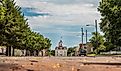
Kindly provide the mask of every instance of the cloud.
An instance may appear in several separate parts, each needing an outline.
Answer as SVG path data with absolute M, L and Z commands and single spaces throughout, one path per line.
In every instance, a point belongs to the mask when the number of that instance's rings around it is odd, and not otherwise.
M 66 25 L 70 24 L 71 25 L 75 25 L 91 23 L 94 21 L 92 20 L 99 18 L 99 13 L 98 13 L 96 8 L 95 6 L 95 2 L 99 2 L 95 0 L 16 0 L 17 4 L 21 6 L 23 10 L 23 11 L 29 20 L 30 20 L 29 23 L 34 25 L 31 21 L 32 20 L 37 19 L 34 22 L 39 24 L 43 26 L 43 22 L 45 24 L 62 24 Z M 28 17 L 29 16 L 35 16 L 33 17 Z M 64 4 L 59 4 L 59 3 L 63 3 Z M 48 16 L 49 15 L 51 16 Z
M 35 1 L 42 2 L 46 2 L 58 4 L 75 4 L 82 3 L 80 4 L 87 3 L 92 3 L 96 5 L 98 4 L 98 0 L 31 0 L 32 2 Z
M 18 5 L 22 7 L 22 11 L 25 15 L 26 18 L 28 18 L 29 25 L 31 28 L 33 30 L 37 32 L 47 34 L 46 36 L 50 36 L 49 37 L 54 38 L 55 35 L 55 34 L 58 35 L 62 35 L 68 38 L 69 39 L 68 37 L 72 37 L 71 38 L 79 34 L 80 32 L 80 28 L 83 27 L 88 30 L 89 33 L 94 31 L 94 28 L 90 27 L 88 27 L 87 29 L 86 24 L 94 24 L 94 20 L 97 19 L 99 22 L 100 16 L 101 15 L 97 12 L 97 8 L 98 0 L 15 0 L 17 4 Z M 75 45 L 79 40 L 78 39 L 80 38 L 73 38 Z M 53 37 L 52 37 L 48 34 L 50 34 L 53 33 L 54 35 Z M 65 41 L 67 41 L 66 39 Z
M 17 0 L 17 4 L 21 6 L 22 7 L 22 11 L 23 11 L 25 15 L 28 19 L 29 24 L 32 29 L 36 29 L 37 27 L 41 27 L 45 32 L 47 29 L 48 28 L 55 29 L 59 30 L 57 32 L 61 30 L 57 29 L 60 27 L 54 27 L 54 25 L 58 25 L 61 26 L 59 25 L 69 26 L 74 25 L 72 26 L 76 25 L 81 26 L 87 24 L 92 24 L 94 23 L 94 19 L 96 19 L 100 17 L 98 12 L 97 11 L 97 10 L 94 3 L 93 2 L 95 1 L 89 0 L 91 1 L 84 0 L 86 1 L 78 0 L 73 1 L 71 0 L 60 0 L 62 1 L 58 0 L 31 0 L 32 1 L 24 0 Z M 59 4 L 59 3 L 63 3 L 64 4 Z
M 34 14 L 38 16 L 34 17 L 27 17 L 29 20 L 33 19 L 37 19 L 40 21 L 36 21 L 41 24 L 43 23 L 46 24 L 52 23 L 50 24 L 68 24 L 73 25 L 83 23 L 83 24 L 86 23 L 93 22 L 91 21 L 98 17 L 98 15 L 97 11 L 95 7 L 93 7 L 93 4 L 81 4 L 83 5 L 79 4 L 60 5 L 51 3 L 38 2 L 32 3 L 32 6 L 30 1 L 29 5 L 25 4 L 27 6 L 29 7 L 27 8 L 32 8 L 33 10 L 33 8 L 36 10 L 32 11 L 28 11 L 26 12 L 25 10 L 26 15 L 28 16 L 29 13 L 29 15 L 33 14 L 34 16 Z M 47 14 L 52 14 L 49 16 L 45 16 L 45 15 L 49 15 Z M 45 17 L 43 17 L 41 16 L 44 14 Z M 44 13 L 42 14 L 40 13 Z M 36 4 L 37 3 L 39 4 Z M 31 25 L 31 22 L 30 23 Z
M 57 27 L 53 27 L 55 26 L 53 25 L 57 25 L 61 26 L 59 25 L 70 26 L 75 25 L 82 26 L 86 24 L 93 24 L 95 19 L 99 19 L 100 17 L 99 13 L 97 12 L 97 8 L 95 6 L 95 2 L 99 2 L 98 1 L 90 0 L 63 0 L 59 1 L 61 0 L 16 0 L 17 4 L 21 6 L 22 8 L 22 10 L 25 15 L 28 19 L 29 24 L 32 29 L 37 29 L 35 28 L 40 27 L 46 30 L 48 28 L 49 28 L 53 29 L 53 30 L 55 29 L 59 30 L 58 27 Z M 62 3 L 64 4 L 61 4 Z

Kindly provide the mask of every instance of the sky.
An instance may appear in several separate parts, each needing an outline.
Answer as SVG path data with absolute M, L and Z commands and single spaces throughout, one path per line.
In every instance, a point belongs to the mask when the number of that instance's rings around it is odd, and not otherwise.
M 99 0 L 15 0 L 16 4 L 20 6 L 23 9 L 21 10 L 24 14 L 26 19 L 27 17 L 29 25 L 30 26 L 32 30 L 41 34 L 50 39 L 52 44 L 51 48 L 54 49 L 57 45 L 60 39 L 64 40 L 63 41 L 64 46 L 70 47 L 77 46 L 78 46 L 79 43 L 81 43 L 81 29 L 83 26 L 84 30 L 84 44 L 85 42 L 85 37 L 86 37 L 85 33 L 86 29 L 88 31 L 87 36 L 88 34 L 88 42 L 91 37 L 91 32 L 93 32 L 95 31 L 95 27 L 93 26 L 86 27 L 87 24 L 92 25 L 94 25 L 94 20 L 97 19 L 99 23 L 100 19 L 100 14 L 97 10 L 98 4 L 99 4 Z M 100 31 L 99 28 L 98 26 L 98 31 Z

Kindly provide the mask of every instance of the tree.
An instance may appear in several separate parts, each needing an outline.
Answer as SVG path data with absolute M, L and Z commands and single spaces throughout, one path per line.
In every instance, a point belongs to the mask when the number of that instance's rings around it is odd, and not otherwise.
M 98 10 L 101 14 L 102 18 L 101 17 L 100 29 L 105 33 L 105 37 L 108 43 L 110 43 L 109 46 L 110 44 L 112 48 L 113 45 L 113 48 L 119 46 L 121 46 L 120 41 L 121 43 L 121 0 L 101 0 L 100 4 L 98 8 Z
M 25 42 L 25 47 L 23 49 L 29 50 L 32 54 L 29 55 L 35 55 L 35 54 L 32 53 L 36 51 L 36 56 L 37 54 L 38 56 L 38 52 L 44 49 L 48 49 L 47 50 L 51 47 L 51 42 L 48 38 L 44 38 L 43 35 L 42 35 L 38 33 L 29 31 L 31 32 L 27 33 L 28 35 L 27 34 L 24 40 Z
M 4 41 L 3 43 L 4 37 L 3 33 L 5 31 L 3 30 L 5 26 L 3 23 L 4 22 L 5 14 L 5 8 L 1 6 L 3 5 L 0 4 L 0 45 L 3 45 Z
M 67 49 L 69 50 L 67 52 L 68 56 L 74 55 L 75 53 L 75 48 L 77 47 L 71 47 Z
M 23 49 L 30 50 L 32 52 L 36 50 L 37 51 L 48 48 L 52 47 L 51 46 L 51 42 L 48 38 L 44 38 L 43 35 L 40 34 L 32 31 L 31 30 L 28 26 L 27 19 L 24 18 L 24 16 L 20 10 L 22 9 L 18 6 L 16 4 L 14 1 L 15 0 L 2 0 L 2 1 L 0 0 L 0 35 L 1 33 L 0 38 L 0 45 L 5 45 L 7 47 L 6 54 L 8 56 L 14 55 L 14 50 L 15 48 L 19 49 Z M 13 52 L 11 55 L 11 48 L 13 48 Z
M 100 53 L 101 51 L 105 51 L 106 49 L 105 45 L 104 47 L 104 42 L 105 42 L 104 38 L 101 34 L 100 36 L 100 33 L 97 33 L 97 39 L 96 37 L 96 33 L 94 32 L 91 34 L 93 35 L 91 39 L 89 40 L 94 48 L 95 49 L 93 49 L 96 54 Z M 98 47 L 97 45 L 98 43 Z
M 51 55 L 54 56 L 55 56 L 55 50 L 51 50 Z
M 6 55 L 11 56 L 11 47 L 13 47 L 17 45 L 19 42 L 19 44 L 21 43 L 20 40 L 24 38 L 23 37 L 22 35 L 25 30 L 29 29 L 28 25 L 26 21 L 27 21 L 22 14 L 20 10 L 21 8 L 14 3 L 14 0 L 2 0 L 2 1 L 0 0 L 0 4 L 1 2 L 0 6 L 1 16 L 1 20 L 0 24 L 2 27 L 0 32 L 1 36 L 0 37 L 2 37 L 2 41 L 1 44 L 7 46 Z

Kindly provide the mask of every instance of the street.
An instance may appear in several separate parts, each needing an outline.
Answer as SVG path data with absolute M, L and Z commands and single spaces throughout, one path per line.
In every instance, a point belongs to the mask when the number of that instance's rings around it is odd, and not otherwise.
M 121 71 L 121 57 L 106 57 L 100 56 L 102 57 L 1 57 L 0 60 L 0 71 Z

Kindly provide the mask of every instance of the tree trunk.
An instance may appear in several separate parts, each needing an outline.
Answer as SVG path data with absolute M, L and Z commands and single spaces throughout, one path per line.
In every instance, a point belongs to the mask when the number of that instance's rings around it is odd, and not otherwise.
M 43 56 L 43 49 L 41 52 L 42 54 L 41 55 Z
M 25 56 L 27 56 L 27 48 L 26 51 Z
M 34 51 L 32 50 L 30 50 L 30 56 L 34 56 Z
M 12 56 L 14 56 L 14 52 L 15 50 L 13 46 Z
M 36 50 L 36 56 L 40 55 L 39 54 L 39 50 Z
M 6 56 L 8 56 L 8 47 L 6 47 Z
M 8 55 L 11 56 L 11 45 L 9 48 L 8 54 L 9 53 Z
M 6 49 L 6 56 L 11 56 L 11 46 L 8 46 Z

